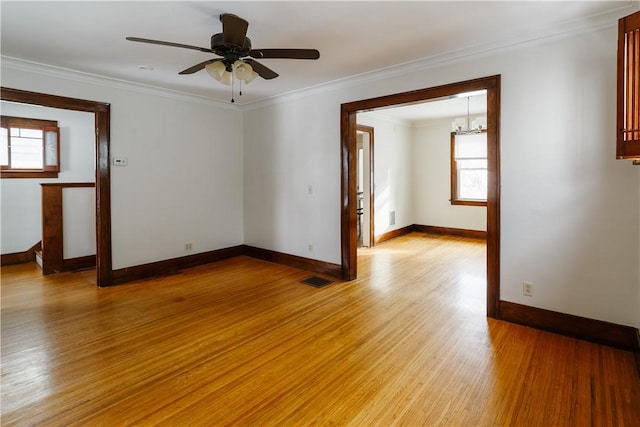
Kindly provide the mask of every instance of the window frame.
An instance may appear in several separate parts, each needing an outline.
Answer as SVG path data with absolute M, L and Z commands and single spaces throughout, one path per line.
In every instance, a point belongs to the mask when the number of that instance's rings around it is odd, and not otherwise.
M 457 184 L 458 178 L 458 172 L 457 161 L 455 157 L 455 142 L 456 132 L 451 132 L 450 137 L 450 160 L 451 190 L 451 194 L 450 201 L 451 205 L 470 206 L 487 206 L 487 200 L 462 199 L 458 198 Z M 486 128 L 480 132 L 487 134 Z M 488 172 L 488 164 L 487 166 L 487 174 Z
M 628 16 L 621 18 L 618 22 L 617 83 L 617 120 L 616 155 L 617 159 L 640 159 L 640 98 L 639 94 L 640 80 L 640 12 L 636 12 Z
M 58 178 L 60 170 L 60 131 L 57 121 L 19 117 L 7 116 L 2 115 L 0 118 L 0 126 L 7 129 L 8 138 L 10 142 L 11 135 L 10 128 L 33 129 L 38 129 L 43 131 L 42 145 L 43 165 L 41 169 L 29 169 L 11 168 L 10 160 L 11 158 L 11 151 L 8 147 L 9 166 L 0 165 L 0 178 Z M 45 160 L 46 152 L 46 141 L 45 134 L 48 132 L 55 132 L 56 136 L 56 165 L 47 165 Z

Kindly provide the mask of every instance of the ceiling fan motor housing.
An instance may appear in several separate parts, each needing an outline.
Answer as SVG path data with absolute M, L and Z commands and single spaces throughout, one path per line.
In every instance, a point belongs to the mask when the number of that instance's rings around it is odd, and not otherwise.
M 249 51 L 251 50 L 251 41 L 249 37 L 245 37 L 244 41 L 244 45 L 241 47 L 237 45 L 231 44 L 225 44 L 223 40 L 223 33 L 218 33 L 211 36 L 211 49 L 217 53 L 217 51 L 229 52 L 233 51 L 246 54 L 242 56 L 247 56 Z

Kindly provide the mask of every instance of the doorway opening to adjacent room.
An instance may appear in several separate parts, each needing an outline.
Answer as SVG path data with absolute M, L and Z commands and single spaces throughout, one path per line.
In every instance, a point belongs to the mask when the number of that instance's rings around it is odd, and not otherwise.
M 112 285 L 111 219 L 110 204 L 110 178 L 109 157 L 110 135 L 110 105 L 105 103 L 34 92 L 2 87 L 0 91 L 0 98 L 4 101 L 55 108 L 93 113 L 95 120 L 95 146 L 96 168 L 95 184 L 96 232 L 96 278 L 97 286 L 102 287 Z
M 500 107 L 500 75 L 482 78 L 414 91 L 342 104 L 341 110 L 342 178 L 341 245 L 342 275 L 345 280 L 354 280 L 357 275 L 358 221 L 358 172 L 357 113 L 446 99 L 472 92 L 486 91 L 486 223 L 486 308 L 488 317 L 496 317 L 499 298 L 499 216 L 500 206 L 499 183 L 499 129 Z M 395 211 L 388 213 L 389 221 L 397 219 Z M 379 231 L 375 231 L 374 241 L 378 237 Z M 471 124 L 466 122 L 467 129 Z

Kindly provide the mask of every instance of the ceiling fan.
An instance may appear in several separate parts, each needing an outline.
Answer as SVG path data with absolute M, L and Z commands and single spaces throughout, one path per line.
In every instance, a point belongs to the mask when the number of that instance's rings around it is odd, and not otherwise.
M 232 84 L 234 77 L 242 81 L 246 84 L 258 76 L 268 80 L 278 77 L 277 73 L 254 59 L 269 59 L 273 58 L 290 59 L 307 59 L 314 60 L 319 58 L 320 54 L 317 49 L 291 49 L 287 48 L 265 49 L 252 49 L 251 41 L 246 35 L 249 23 L 247 21 L 233 14 L 226 13 L 219 16 L 223 29 L 222 33 L 214 34 L 211 38 L 211 48 L 207 48 L 177 43 L 134 37 L 125 37 L 130 41 L 176 47 L 197 50 L 202 52 L 213 53 L 221 57 L 212 59 L 199 63 L 179 72 L 180 75 L 191 74 L 204 69 L 213 77 L 225 84 Z

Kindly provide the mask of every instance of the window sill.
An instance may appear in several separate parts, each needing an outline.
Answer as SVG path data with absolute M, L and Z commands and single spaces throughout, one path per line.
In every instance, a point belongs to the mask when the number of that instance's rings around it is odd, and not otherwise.
M 1 171 L 0 178 L 4 179 L 11 178 L 58 178 L 59 172 L 51 171 Z
M 468 200 L 451 200 L 451 205 L 475 206 L 487 206 L 487 202 L 486 201 Z

